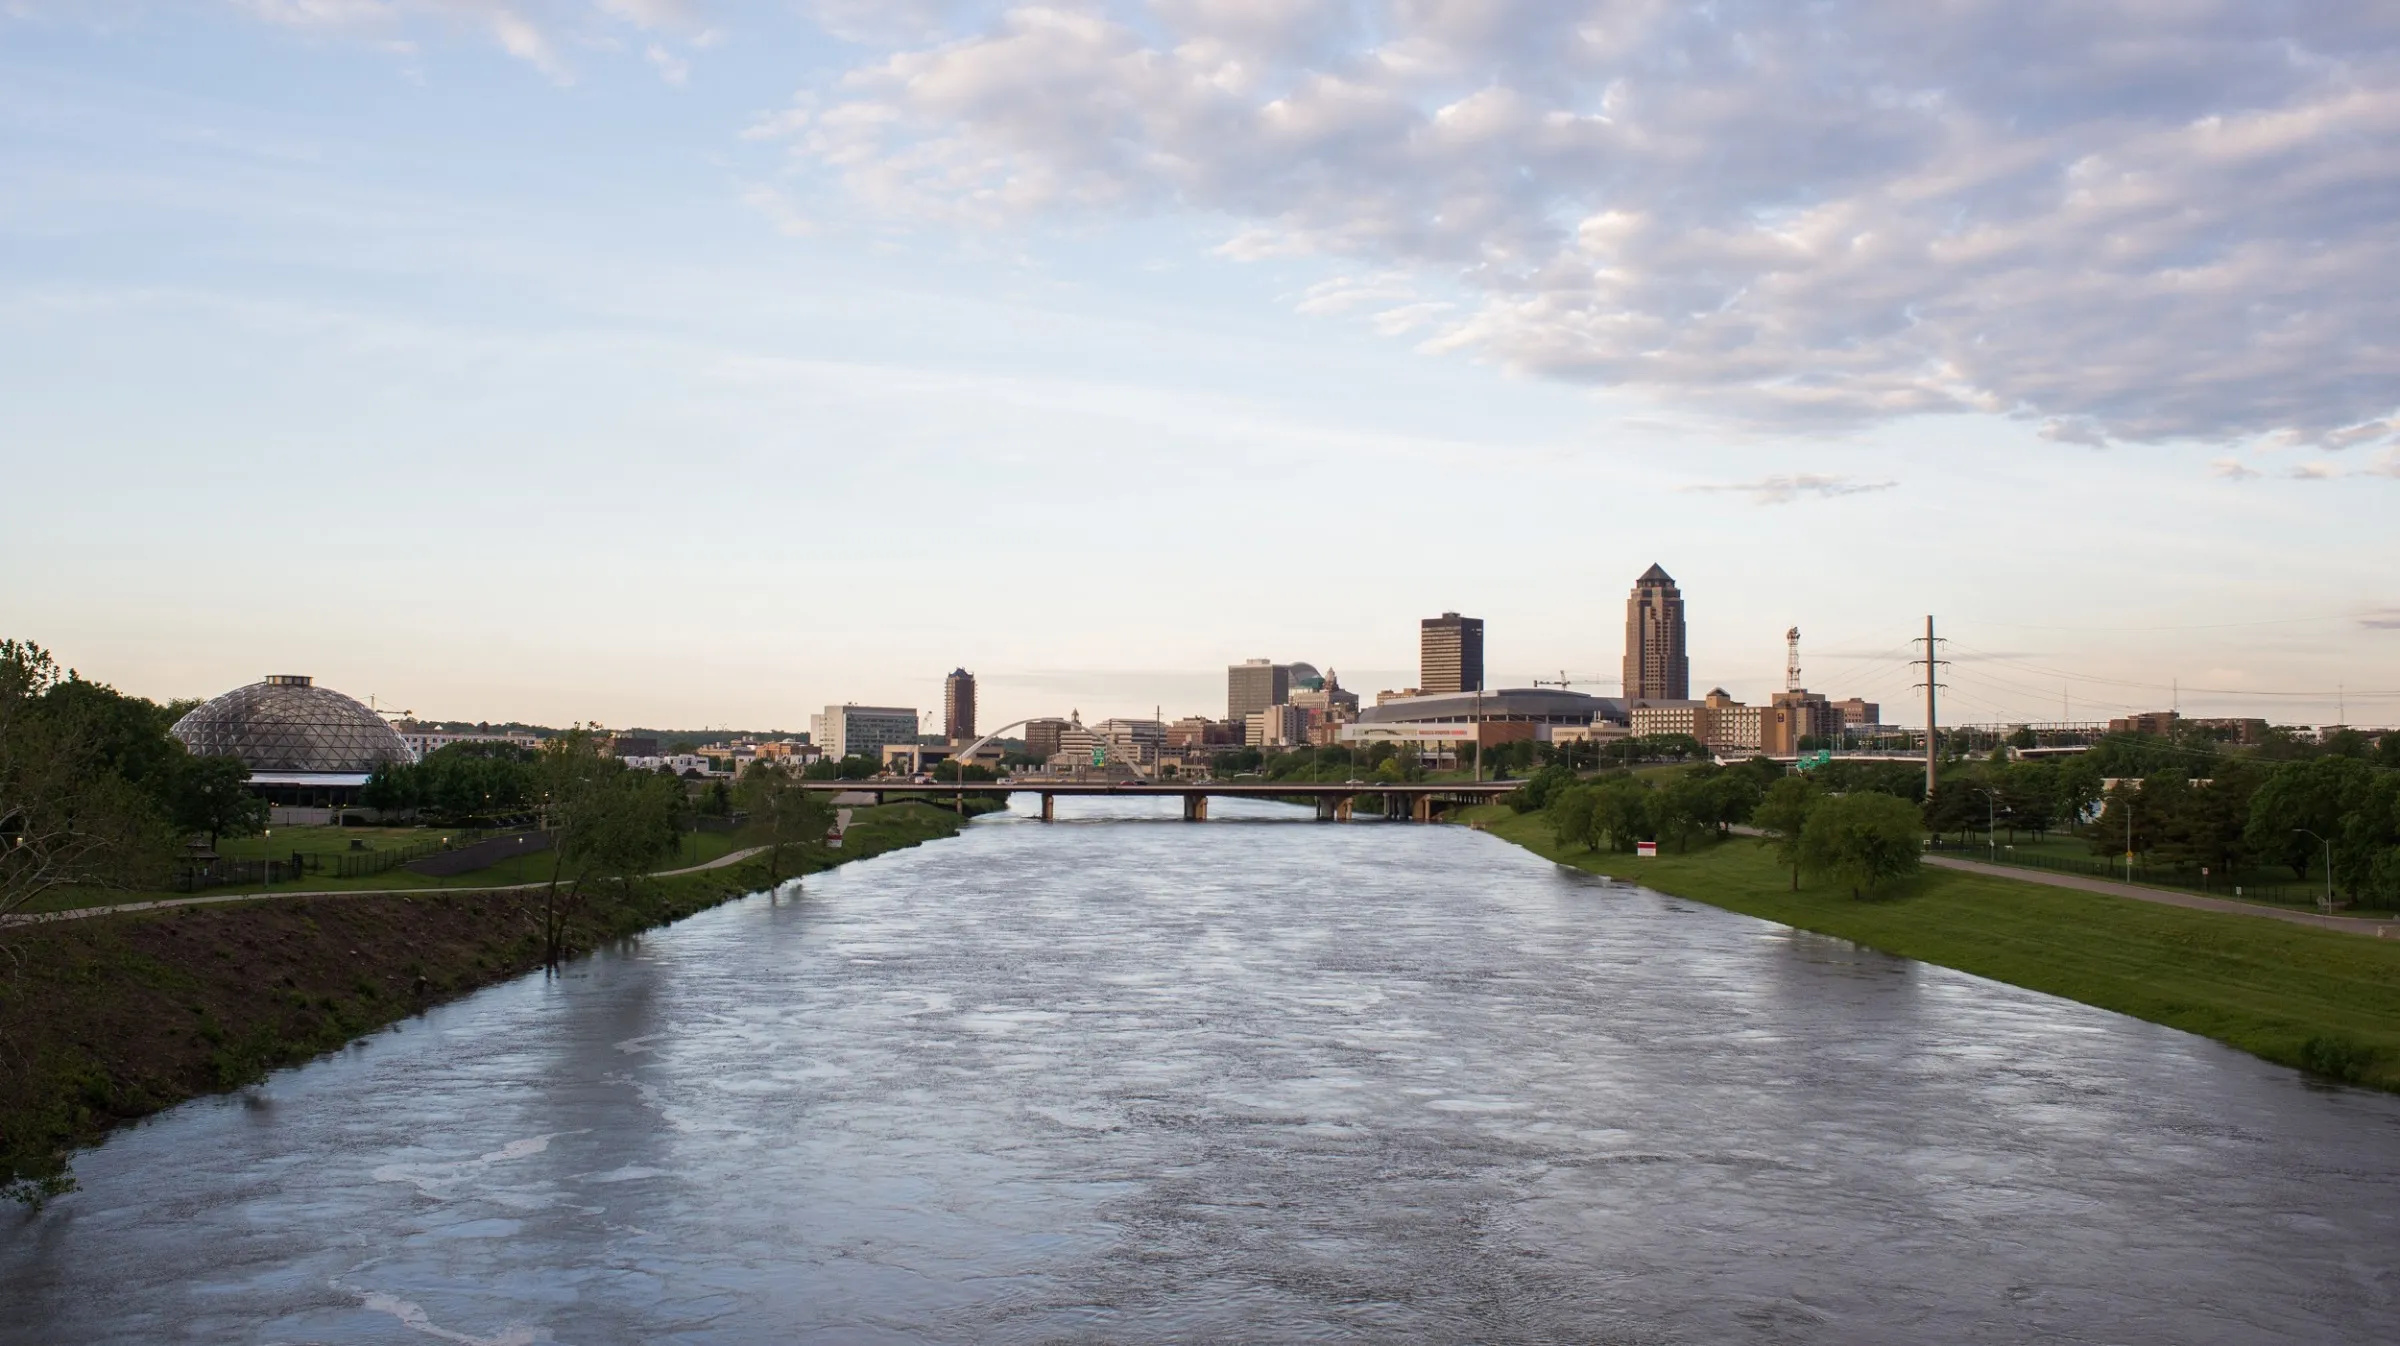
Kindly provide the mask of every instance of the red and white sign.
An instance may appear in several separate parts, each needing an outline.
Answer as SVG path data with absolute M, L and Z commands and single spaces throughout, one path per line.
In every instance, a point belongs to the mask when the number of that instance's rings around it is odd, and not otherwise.
M 1658 853 L 1658 846 L 1656 841 L 1637 841 L 1637 857 L 1642 858 L 1655 858 Z

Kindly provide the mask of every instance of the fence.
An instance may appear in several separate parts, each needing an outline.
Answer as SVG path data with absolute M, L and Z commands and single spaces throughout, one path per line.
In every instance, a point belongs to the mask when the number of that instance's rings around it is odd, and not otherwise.
M 189 893 L 208 888 L 237 885 L 278 883 L 299 877 L 308 870 L 308 858 L 296 853 L 290 860 L 257 860 L 219 859 L 185 866 L 174 875 L 169 886 L 174 891 Z
M 553 833 L 539 831 L 524 831 L 499 835 L 464 845 L 453 846 L 438 853 L 410 859 L 406 865 L 411 871 L 433 877 L 448 877 L 481 869 L 519 855 L 530 854 L 549 849 L 553 840 Z
M 1987 846 L 1936 842 L 1931 849 L 1963 858 L 2187 891 L 2207 895 L 2275 905 L 2309 908 L 2322 907 L 2324 886 L 2261 876 L 2257 870 L 2204 876 L 2198 870 L 2146 865 L 2137 860 L 2129 874 L 2122 858 L 2062 856 L 2012 851 L 2004 846 L 1995 855 Z

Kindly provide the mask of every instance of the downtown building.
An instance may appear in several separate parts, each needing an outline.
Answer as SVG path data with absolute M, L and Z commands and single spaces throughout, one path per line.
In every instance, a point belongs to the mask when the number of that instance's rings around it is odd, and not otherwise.
M 974 675 L 961 667 L 945 677 L 943 698 L 944 712 L 944 736 L 951 744 L 962 744 L 972 741 L 977 735 L 976 681 Z
M 1267 659 L 1252 659 L 1228 668 L 1227 721 L 1239 725 L 1246 725 L 1251 714 L 1288 703 L 1290 698 L 1292 669 L 1290 665 L 1277 664 Z
M 1422 620 L 1420 636 L 1421 653 L 1419 691 L 1431 695 L 1479 691 L 1484 687 L 1484 625 L 1482 619 L 1462 617 L 1457 612 L 1444 612 L 1441 616 Z
M 1622 680 L 1623 695 L 1627 701 L 1691 702 L 1684 601 L 1672 578 L 1656 563 L 1639 577 L 1627 601 Z
M 856 755 L 880 761 L 885 746 L 917 743 L 919 718 L 915 708 L 881 707 L 846 703 L 826 706 L 821 714 L 811 716 L 811 735 L 829 757 L 837 759 Z

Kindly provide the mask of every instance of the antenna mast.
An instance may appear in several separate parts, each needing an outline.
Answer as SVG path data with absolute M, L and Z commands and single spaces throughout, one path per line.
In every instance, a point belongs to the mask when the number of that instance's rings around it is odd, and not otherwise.
M 1787 650 L 1786 690 L 1796 692 L 1802 690 L 1801 669 L 1799 658 L 1800 629 L 1795 626 L 1788 629 L 1786 634 Z

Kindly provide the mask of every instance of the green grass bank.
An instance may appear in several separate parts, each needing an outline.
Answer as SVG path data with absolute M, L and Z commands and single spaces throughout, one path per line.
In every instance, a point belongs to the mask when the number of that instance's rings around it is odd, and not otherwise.
M 2275 1062 L 2344 1081 L 2400 1092 L 2400 943 L 2253 917 L 2190 910 L 1997 878 L 1929 868 L 1888 896 L 1860 902 L 1822 882 L 1789 892 L 1790 877 L 1765 846 L 1743 837 L 1648 859 L 1608 852 L 1560 851 L 1542 817 L 1484 805 L 1462 817 L 1550 860 L 1682 897 L 2054 995 L 2212 1038 Z
M 128 913 L 0 930 L 0 1187 L 25 1200 L 63 1189 L 70 1152 L 117 1127 L 202 1094 L 239 1088 L 280 1067 L 298 1064 L 444 1001 L 542 967 L 541 892 L 476 893 L 413 888 Z M 766 856 L 721 869 L 639 881 L 625 894 L 603 884 L 572 919 L 570 944 L 585 952 L 768 886 Z M 786 878 L 956 834 L 961 824 L 951 813 L 919 803 L 859 810 L 838 851 L 787 849 L 782 868 Z

